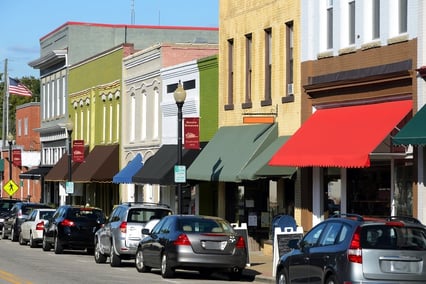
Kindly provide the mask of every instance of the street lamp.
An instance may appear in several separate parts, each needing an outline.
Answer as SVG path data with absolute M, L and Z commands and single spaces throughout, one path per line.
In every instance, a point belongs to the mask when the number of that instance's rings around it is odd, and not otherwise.
M 9 145 L 9 180 L 12 180 L 12 146 L 14 137 L 10 132 L 7 136 L 7 140 Z
M 182 110 L 184 102 L 186 98 L 186 92 L 183 87 L 180 81 L 179 81 L 178 85 L 174 93 L 174 98 L 176 102 L 176 104 L 178 108 L 178 117 L 177 121 L 178 125 L 178 136 L 177 155 L 178 157 L 177 164 L 179 167 L 182 163 Z M 182 214 L 182 185 L 179 181 L 177 184 L 178 200 L 178 208 L 179 214 Z
M 72 140 L 72 136 L 73 128 L 74 126 L 72 121 L 70 119 L 66 124 L 65 122 L 65 127 L 67 132 L 68 148 L 68 182 L 71 183 L 72 181 L 72 144 L 71 146 Z M 70 193 L 68 193 L 67 197 L 68 201 L 67 204 L 71 204 L 71 200 L 72 201 Z

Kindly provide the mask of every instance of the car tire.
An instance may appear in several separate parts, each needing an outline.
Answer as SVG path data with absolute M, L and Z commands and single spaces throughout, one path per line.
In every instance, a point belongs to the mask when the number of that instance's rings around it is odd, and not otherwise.
M 289 282 L 286 271 L 285 269 L 281 269 L 277 272 L 276 279 L 276 284 L 285 284 L 289 283 Z
M 336 284 L 338 283 L 335 275 L 332 275 L 328 276 L 326 282 L 325 280 L 325 284 Z
M 143 253 L 141 248 L 138 248 L 135 257 L 135 265 L 138 272 L 148 272 L 150 271 L 150 267 L 146 266 L 144 262 L 144 260 Z
M 50 251 L 51 249 L 51 244 L 47 242 L 46 236 L 43 236 L 42 247 L 43 251 Z
M 27 243 L 28 242 L 24 241 L 22 234 L 22 232 L 20 232 L 19 236 L 18 241 L 20 245 L 26 245 Z
M 107 256 L 102 253 L 101 254 L 100 245 L 98 241 L 96 241 L 95 249 L 94 254 L 94 258 L 96 263 L 105 263 L 107 259 Z
M 121 265 L 121 260 L 119 256 L 115 253 L 115 249 L 113 243 L 111 244 L 110 259 L 110 266 L 113 267 L 117 267 Z
M 55 237 L 54 248 L 54 253 L 57 254 L 61 254 L 63 253 L 63 249 L 62 244 L 61 244 L 59 239 L 57 238 L 59 237 Z
M 1 233 L 1 239 L 7 239 L 7 237 L 5 231 L 5 227 L 3 226 Z
M 237 270 L 230 272 L 229 276 L 232 281 L 238 281 L 240 280 L 242 276 L 242 272 L 243 270 L 242 268 L 238 268 Z
M 15 228 L 14 230 L 15 225 L 13 225 L 11 231 L 11 241 L 14 242 L 18 241 L 18 238 L 15 233 Z
M 29 246 L 32 248 L 38 247 L 37 246 L 37 244 L 34 240 L 32 232 L 30 232 L 29 242 Z
M 172 278 L 174 275 L 174 271 L 170 266 L 167 255 L 168 254 L 164 252 L 162 256 L 161 263 L 161 276 L 164 278 Z

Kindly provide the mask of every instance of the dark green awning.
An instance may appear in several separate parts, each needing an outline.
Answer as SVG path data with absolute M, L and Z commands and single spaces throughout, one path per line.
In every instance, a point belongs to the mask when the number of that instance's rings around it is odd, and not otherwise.
M 260 124 L 256 125 L 230 126 L 221 127 L 194 161 L 187 171 L 187 178 L 194 180 L 212 181 L 233 182 L 240 182 L 241 178 L 239 176 L 242 171 L 250 162 L 267 148 L 278 137 L 278 129 L 277 124 Z
M 273 155 L 277 152 L 280 147 L 291 137 L 289 136 L 280 136 L 272 143 L 261 153 L 248 164 L 241 172 L 238 176 L 243 180 L 254 180 L 262 177 L 275 176 L 280 176 L 287 177 L 292 175 L 296 172 L 296 167 L 278 166 L 269 166 L 268 164 Z
M 426 106 L 423 106 L 406 125 L 402 128 L 398 134 L 394 136 L 392 142 L 396 145 L 426 145 Z

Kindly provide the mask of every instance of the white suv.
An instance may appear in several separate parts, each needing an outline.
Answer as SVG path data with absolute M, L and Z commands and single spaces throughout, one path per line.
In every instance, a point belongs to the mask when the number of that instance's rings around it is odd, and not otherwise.
M 110 257 L 110 266 L 115 267 L 121 265 L 121 260 L 129 260 L 134 259 L 139 242 L 142 238 L 142 230 L 150 220 L 159 220 L 163 217 L 172 214 L 172 210 L 167 205 L 154 203 L 140 202 L 128 202 L 116 206 L 109 219 L 101 229 L 96 232 L 94 241 L 95 243 L 95 251 L 94 256 L 96 263 L 105 263 L 107 258 Z

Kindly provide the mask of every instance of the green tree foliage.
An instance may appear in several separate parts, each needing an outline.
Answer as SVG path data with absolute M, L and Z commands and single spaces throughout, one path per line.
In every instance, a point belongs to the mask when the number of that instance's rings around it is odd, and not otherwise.
M 9 130 L 15 137 L 16 133 L 15 121 L 16 115 L 16 108 L 17 106 L 31 102 L 40 102 L 40 81 L 36 78 L 32 76 L 29 77 L 15 78 L 23 84 L 32 91 L 33 96 L 29 97 L 21 96 L 10 94 L 9 99 Z M 5 74 L 0 73 L 0 76 L 2 80 L 0 84 L 0 122 L 3 118 L 3 111 L 7 111 L 3 107 L 3 102 L 5 98 L 5 86 L 3 78 Z M 0 125 L 0 136 L 3 132 L 3 121 Z

